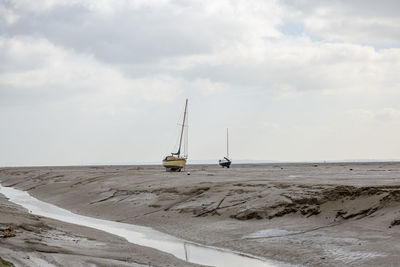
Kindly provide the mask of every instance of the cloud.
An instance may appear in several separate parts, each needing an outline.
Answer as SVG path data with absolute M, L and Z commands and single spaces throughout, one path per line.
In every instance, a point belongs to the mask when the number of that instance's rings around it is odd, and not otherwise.
M 350 110 L 346 112 L 352 119 L 363 122 L 370 122 L 374 121 L 378 122 L 399 121 L 400 119 L 400 109 L 393 108 L 389 107 L 385 107 L 385 108 L 378 110 L 374 111 L 363 109 L 358 109 Z
M 384 45 L 393 45 L 398 47 L 400 44 L 400 20 L 398 16 L 400 9 L 397 0 L 387 0 L 380 2 L 370 0 L 364 1 L 360 0 L 354 1 L 320 1 L 312 0 L 310 1 L 284 1 L 288 9 L 292 11 L 290 18 L 298 23 L 302 24 L 306 32 L 311 35 L 329 41 L 341 41 L 355 43 L 370 44 L 378 47 Z
M 134 79 L 124 76 L 116 67 L 100 62 L 90 55 L 77 53 L 72 50 L 57 46 L 44 39 L 40 39 L 29 37 L 22 38 L 0 38 L 0 57 L 2 61 L 0 76 L 0 85 L 1 101 L 3 105 L 11 105 L 16 102 L 22 101 L 26 104 L 33 105 L 74 101 L 83 105 L 94 105 L 98 106 L 111 105 L 118 107 L 121 101 L 128 97 L 136 100 L 159 101 L 169 101 L 180 94 L 180 82 L 174 78 L 162 76 L 151 76 Z
M 293 95 L 297 92 L 312 91 L 327 94 L 350 94 L 359 93 L 370 94 L 399 93 L 400 78 L 397 74 L 400 70 L 400 49 L 390 49 L 378 51 L 371 47 L 351 44 L 333 43 L 316 43 L 306 37 L 294 37 L 276 41 L 266 41 L 246 46 L 230 46 L 206 55 L 201 56 L 176 58 L 172 65 L 181 67 L 175 72 L 188 77 L 194 77 L 198 76 L 207 77 L 212 81 L 224 83 L 233 88 L 244 88 L 248 91 L 273 91 L 280 95 Z
M 370 46 L 354 43 L 338 43 L 329 37 L 324 42 L 316 41 L 306 33 L 298 35 L 285 34 L 281 31 L 282 25 L 298 22 L 294 25 L 306 25 L 308 20 L 320 15 L 325 23 L 333 23 L 334 18 L 323 15 L 332 12 L 340 12 L 345 20 L 353 21 L 350 15 L 356 12 L 356 5 L 339 2 L 337 4 L 321 3 L 269 1 L 205 1 L 201 2 L 191 1 L 117 1 L 112 3 L 108 1 L 39 1 L 40 9 L 28 2 L 14 2 L 9 8 L 21 13 L 23 18 L 13 25 L 6 28 L 9 35 L 29 35 L 33 33 L 58 47 L 71 50 L 78 55 L 90 55 L 96 60 L 119 70 L 126 78 L 141 81 L 150 77 L 174 77 L 178 82 L 187 81 L 196 86 L 199 80 L 206 80 L 213 84 L 218 84 L 233 88 L 244 88 L 251 91 L 273 91 L 282 96 L 295 96 L 296 92 L 313 91 L 329 94 L 340 94 L 344 92 L 362 92 L 371 94 L 396 91 L 400 83 L 397 73 L 399 69 L 400 49 L 391 49 L 377 50 Z M 396 25 L 396 18 L 389 9 L 381 8 L 379 16 L 392 15 L 385 19 Z M 360 10 L 360 17 L 365 18 L 375 6 L 369 2 Z M 310 34 L 314 34 L 310 27 L 303 29 Z M 335 34 L 336 30 L 327 30 L 331 34 Z
M 194 1 L 115 1 L 43 1 L 39 1 L 38 5 L 27 2 L 16 2 L 9 7 L 23 16 L 22 20 L 6 29 L 9 34 L 27 35 L 34 33 L 58 45 L 70 47 L 77 51 L 94 54 L 99 60 L 114 63 L 127 63 L 131 64 L 147 62 L 156 62 L 162 59 L 179 56 L 211 53 L 215 49 L 237 42 L 248 42 L 263 37 L 276 37 L 281 34 L 274 26 L 280 22 L 280 7 L 275 1 L 267 2 L 261 0 L 250 2 L 242 0 L 232 1 Z
M 160 75 L 162 76 L 148 77 L 133 80 L 131 86 L 133 88 L 140 88 L 140 92 L 146 100 L 153 101 L 165 101 L 170 102 L 176 99 L 177 96 L 181 94 L 182 90 L 182 81 L 178 79 L 174 78 L 170 76 L 164 76 Z
M 198 79 L 194 81 L 194 85 L 198 88 L 197 89 L 201 91 L 204 96 L 210 96 L 210 95 L 222 93 L 227 90 L 227 86 L 222 83 L 214 82 L 213 82 L 208 79 Z
M 400 120 L 400 111 L 399 109 L 391 108 L 384 108 L 376 114 L 377 119 L 380 120 Z
M 374 112 L 368 110 L 362 109 L 357 109 L 353 110 L 350 110 L 345 113 L 350 116 L 353 120 L 362 121 L 370 121 L 374 119 L 376 115 L 375 114 Z
M 4 121 L 1 141 L 15 138 L 14 143 L 7 143 L 8 151 L 0 155 L 0 163 L 12 154 L 17 161 L 25 149 L 13 150 L 20 140 L 25 140 L 34 161 L 39 148 L 44 159 L 52 160 L 53 156 L 44 158 L 45 151 L 52 150 L 56 156 L 59 134 L 65 142 L 65 162 L 74 162 L 76 151 L 68 150 L 69 144 L 75 141 L 75 150 L 85 147 L 87 161 L 102 151 L 102 158 L 140 155 L 151 161 L 171 137 L 169 133 L 181 108 L 184 98 L 190 98 L 190 117 L 195 129 L 191 132 L 194 154 L 206 158 L 210 152 L 218 149 L 219 140 L 214 139 L 220 128 L 229 127 L 237 141 L 235 146 L 241 157 L 276 158 L 306 159 L 316 155 L 328 155 L 332 150 L 339 159 L 342 152 L 364 151 L 369 138 L 356 139 L 368 131 L 382 138 L 381 148 L 390 132 L 390 140 L 395 140 L 400 132 L 398 125 L 399 107 L 397 102 L 400 92 L 399 6 L 396 1 L 348 1 L 224 0 L 220 1 L 124 0 L 109 1 L 105 0 L 5 0 L 0 5 L 0 116 Z M 344 143 L 359 146 L 351 151 L 342 148 Z M 35 139 L 26 132 L 26 128 L 36 129 Z M 319 140 L 313 151 L 309 145 Z M 93 147 L 98 153 L 90 152 Z M 329 149 L 322 150 L 329 143 Z
M 19 18 L 19 16 L 15 13 L 14 13 L 12 9 L 7 8 L 7 7 L 0 3 L 0 25 L 3 23 L 7 24 L 5 25 L 10 25 L 16 22 Z

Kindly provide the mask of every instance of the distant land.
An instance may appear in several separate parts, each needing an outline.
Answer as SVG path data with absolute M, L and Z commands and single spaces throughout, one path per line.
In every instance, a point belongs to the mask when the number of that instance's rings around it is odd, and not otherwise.
M 268 160 L 255 160 L 247 159 L 237 160 L 233 159 L 232 162 L 234 164 L 257 164 L 280 163 L 334 163 L 347 162 L 345 163 L 354 162 L 358 163 L 363 162 L 400 162 L 400 159 L 354 159 L 332 160 L 306 160 L 290 161 Z M 13 167 L 39 167 L 54 166 L 52 167 L 61 166 L 96 166 L 100 165 L 102 166 L 135 165 L 161 165 L 161 161 L 156 161 L 152 162 L 87 162 L 79 164 L 70 164 L 60 165 L 56 164 L 50 165 L 0 165 L 0 168 Z M 192 160 L 188 159 L 188 165 L 202 165 L 200 164 L 211 165 L 218 164 L 218 159 L 198 160 Z
M 257 164 L 280 163 L 329 163 L 352 162 L 399 162 L 400 159 L 354 159 L 332 160 L 306 160 L 290 161 L 268 160 L 262 160 L 242 159 L 238 160 L 232 159 L 233 164 Z M 161 161 L 157 161 L 153 162 L 124 162 L 102 163 L 87 163 L 81 165 L 141 165 L 161 165 Z M 195 165 L 206 164 L 218 164 L 218 159 L 193 160 L 188 159 L 187 163 Z

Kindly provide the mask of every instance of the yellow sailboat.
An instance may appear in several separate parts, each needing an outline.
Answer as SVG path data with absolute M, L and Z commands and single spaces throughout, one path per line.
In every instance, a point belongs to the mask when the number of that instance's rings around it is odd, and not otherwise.
M 186 117 L 187 111 L 188 99 L 186 99 L 184 114 L 184 115 L 181 132 L 178 152 L 174 153 L 172 153 L 164 158 L 162 162 L 163 165 L 166 169 L 166 171 L 176 171 L 180 172 L 182 168 L 184 168 L 186 163 L 187 157 L 187 155 L 181 157 L 181 149 Z

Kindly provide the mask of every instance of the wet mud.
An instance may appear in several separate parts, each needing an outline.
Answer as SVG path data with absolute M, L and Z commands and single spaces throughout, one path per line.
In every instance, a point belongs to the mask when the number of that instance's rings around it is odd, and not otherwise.
M 80 214 L 117 221 L 145 225 L 196 242 L 224 247 L 289 263 L 298 263 L 311 266 L 336 266 L 341 265 L 370 266 L 395 264 L 398 260 L 400 229 L 400 163 L 390 162 L 372 163 L 330 163 L 232 165 L 231 169 L 223 169 L 216 166 L 198 165 L 188 166 L 191 176 L 184 173 L 166 173 L 161 166 L 99 166 L 77 167 L 7 168 L 0 169 L 0 180 L 3 186 L 11 186 L 28 191 L 37 198 L 60 206 Z M 281 234 L 253 236 L 260 231 L 265 234 L 274 231 Z

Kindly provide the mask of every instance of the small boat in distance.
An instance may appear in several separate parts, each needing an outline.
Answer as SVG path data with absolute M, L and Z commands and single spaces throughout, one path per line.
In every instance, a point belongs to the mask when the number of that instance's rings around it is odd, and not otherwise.
M 227 153 L 226 157 L 225 157 L 221 160 L 219 160 L 219 165 L 223 167 L 223 168 L 225 167 L 230 168 L 230 166 L 232 162 L 229 158 L 229 143 L 228 128 L 227 130 Z
M 174 171 L 180 172 L 183 167 L 184 169 L 186 162 L 187 158 L 187 154 L 181 157 L 181 151 L 183 136 L 184 130 L 187 111 L 188 99 L 186 99 L 184 114 L 183 120 L 180 137 L 179 148 L 177 152 L 176 153 L 172 153 L 164 158 L 162 162 L 163 165 L 166 169 L 166 171 Z

